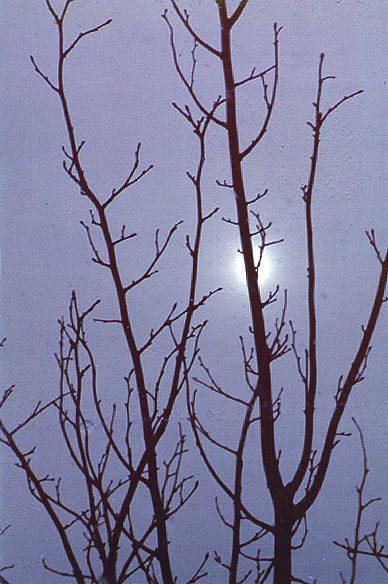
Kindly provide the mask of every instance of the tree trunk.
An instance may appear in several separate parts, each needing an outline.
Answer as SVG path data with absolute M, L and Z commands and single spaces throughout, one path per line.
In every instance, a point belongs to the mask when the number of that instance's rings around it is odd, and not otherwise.
M 292 523 L 287 516 L 288 515 L 286 511 L 282 511 L 281 513 L 275 513 L 275 526 L 274 551 L 274 575 L 273 584 L 290 584 L 292 576 L 291 565 L 291 557 Z
M 104 568 L 104 572 L 102 576 L 99 581 L 99 584 L 116 584 L 117 580 L 116 581 L 116 576 L 115 561 L 109 560 L 108 558 L 108 562 L 105 564 Z

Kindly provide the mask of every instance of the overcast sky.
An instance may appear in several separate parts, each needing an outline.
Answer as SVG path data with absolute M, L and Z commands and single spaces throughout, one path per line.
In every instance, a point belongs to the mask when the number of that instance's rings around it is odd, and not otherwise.
M 306 121 L 312 120 L 319 54 L 325 51 L 324 73 L 337 77 L 327 85 L 324 101 L 329 106 L 348 93 L 361 89 L 366 91 L 333 114 L 324 128 L 314 204 L 317 252 L 320 379 L 318 394 L 320 431 L 331 412 L 337 379 L 350 365 L 377 281 L 378 266 L 363 231 L 374 227 L 383 248 L 388 237 L 385 186 L 386 128 L 386 73 L 384 59 L 386 11 L 381 0 L 291 0 L 259 2 L 251 0 L 234 33 L 236 74 L 238 78 L 271 65 L 273 21 L 284 27 L 280 39 L 280 72 L 279 95 L 270 130 L 246 166 L 247 188 L 253 195 L 268 188 L 271 194 L 261 205 L 264 220 L 273 222 L 273 237 L 286 239 L 282 245 L 270 250 L 266 288 L 278 283 L 289 291 L 289 312 L 304 343 L 306 328 L 306 269 L 303 208 L 299 188 L 306 183 L 312 139 Z M 58 378 L 53 352 L 57 349 L 57 318 L 66 313 L 71 290 L 76 289 L 83 307 L 101 297 L 100 317 L 112 314 L 111 285 L 107 272 L 93 264 L 80 220 L 88 217 L 88 204 L 62 171 L 61 145 L 67 143 L 58 98 L 34 72 L 28 57 L 32 53 L 43 70 L 54 77 L 56 66 L 56 29 L 43 0 L 14 0 L 0 3 L 1 33 L 2 189 L 1 200 L 2 336 L 9 337 L 2 361 L 3 387 L 16 383 L 15 395 L 7 413 L 11 421 L 29 411 L 37 399 L 51 399 L 57 390 Z M 134 274 L 153 253 L 153 232 L 159 226 L 164 233 L 179 218 L 185 221 L 161 267 L 160 273 L 131 300 L 131 310 L 139 337 L 187 290 L 188 259 L 184 241 L 193 224 L 194 197 L 185 173 L 195 168 L 197 147 L 192 131 L 171 107 L 171 102 L 189 103 L 172 65 L 167 28 L 160 16 L 168 2 L 160 0 L 76 0 L 68 13 L 67 39 L 111 17 L 113 24 L 81 43 L 66 67 L 66 83 L 78 139 L 86 139 L 84 161 L 87 177 L 100 196 L 124 180 L 138 142 L 142 142 L 142 161 L 156 167 L 115 209 L 117 224 L 124 222 L 140 236 L 131 246 L 131 268 Z M 245 291 L 236 268 L 238 241 L 233 227 L 222 222 L 221 216 L 235 217 L 230 193 L 217 187 L 215 179 L 229 180 L 225 132 L 217 128 L 210 132 L 205 183 L 205 208 L 222 207 L 219 214 L 206 229 L 201 257 L 200 294 L 220 285 L 225 290 L 208 304 L 202 315 L 210 320 L 202 347 L 217 376 L 238 386 L 241 374 L 238 335 L 246 334 L 249 313 Z M 319 584 L 338 582 L 338 571 L 346 568 L 346 558 L 330 542 L 350 535 L 356 499 L 354 489 L 361 476 L 360 447 L 355 435 L 337 448 L 324 490 L 310 515 L 311 530 L 305 548 L 295 556 L 298 573 L 306 579 L 317 577 Z M 8 535 L 3 537 L 1 563 L 16 562 L 8 577 L 13 584 L 25 582 L 48 584 L 61 581 L 41 570 L 42 555 L 61 560 L 60 547 L 40 509 L 27 495 L 24 476 L 12 466 L 12 458 L 1 449 L 0 527 L 12 522 Z M 386 485 L 386 454 L 387 358 L 387 309 L 377 327 L 366 380 L 354 392 L 342 429 L 352 432 L 351 414 L 363 428 L 369 453 L 370 478 L 368 495 L 381 496 Z M 179 519 L 175 528 L 190 540 L 190 551 L 177 563 L 179 577 L 189 554 L 198 559 L 207 546 L 225 549 L 226 536 L 213 511 L 216 488 L 206 477 L 193 447 L 191 464 L 202 478 L 203 493 Z M 276 370 L 275 384 L 285 387 L 284 419 L 278 423 L 285 458 L 296 456 L 298 425 L 302 423 L 301 388 L 291 370 L 292 360 L 285 359 Z M 102 362 L 102 380 L 113 387 L 127 371 L 115 330 L 93 326 L 90 333 Z M 182 0 L 181 5 L 190 11 L 196 27 L 213 46 L 219 43 L 215 2 L 204 0 Z M 264 114 L 260 87 L 239 99 L 241 140 L 248 141 Z M 222 76 L 211 58 L 198 51 L 198 86 L 208 104 L 222 91 Z M 44 427 L 34 427 L 25 439 L 41 444 L 36 459 L 42 471 L 59 457 L 59 444 L 47 444 L 57 420 L 53 416 Z M 222 404 L 213 420 L 226 435 L 233 435 L 234 414 Z M 383 583 L 383 573 L 367 560 L 360 565 L 360 582 Z M 188 68 L 191 46 L 176 23 L 178 48 Z M 271 520 L 263 481 L 255 484 L 263 516 Z M 212 567 L 212 584 L 225 579 L 217 567 Z M 383 504 L 369 515 L 369 528 L 384 509 Z M 184 403 L 178 404 L 177 417 L 185 420 Z M 203 415 L 210 420 L 211 407 L 202 402 Z M 213 519 L 202 538 L 203 523 L 209 515 Z M 187 533 L 195 518 L 197 533 Z M 296 428 L 295 436 L 288 434 L 291 425 Z

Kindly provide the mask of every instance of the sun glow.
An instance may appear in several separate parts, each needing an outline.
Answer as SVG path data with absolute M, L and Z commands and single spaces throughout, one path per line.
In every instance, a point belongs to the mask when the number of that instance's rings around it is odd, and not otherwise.
M 266 283 L 269 279 L 273 271 L 273 265 L 270 258 L 268 254 L 264 254 L 262 258 L 260 266 L 258 272 L 258 277 L 260 284 Z M 234 261 L 234 271 L 237 280 L 241 283 L 245 283 L 246 279 L 244 262 L 242 254 L 238 253 Z M 254 259 L 257 264 L 259 257 L 259 251 L 256 247 L 254 250 Z

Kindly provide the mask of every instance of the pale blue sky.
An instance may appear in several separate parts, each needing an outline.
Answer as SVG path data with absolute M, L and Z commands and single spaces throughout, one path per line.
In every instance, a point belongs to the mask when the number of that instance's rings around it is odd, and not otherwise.
M 285 26 L 281 34 L 279 98 L 267 136 L 246 166 L 248 188 L 254 193 L 269 188 L 272 196 L 261 205 L 264 218 L 273 222 L 274 237 L 285 236 L 285 244 L 270 252 L 274 269 L 268 285 L 278 282 L 289 290 L 289 315 L 295 321 L 302 345 L 305 331 L 305 286 L 304 223 L 300 187 L 306 182 L 312 135 L 306 121 L 312 118 L 319 53 L 326 52 L 325 73 L 335 75 L 324 96 L 328 105 L 360 87 L 366 91 L 334 114 L 324 129 L 314 205 L 318 270 L 318 302 L 321 379 L 319 390 L 322 428 L 331 411 L 337 379 L 351 361 L 376 283 L 378 267 L 363 231 L 374 227 L 382 247 L 388 236 L 385 185 L 386 128 L 385 11 L 381 0 L 305 0 L 258 2 L 252 0 L 234 34 L 236 73 L 243 75 L 272 63 L 272 22 Z M 3 357 L 3 387 L 16 383 L 14 399 L 8 410 L 12 420 L 30 410 L 35 401 L 55 395 L 58 376 L 53 354 L 57 347 L 57 318 L 66 312 L 71 289 L 76 289 L 84 307 L 98 297 L 104 300 L 99 316 L 109 314 L 111 285 L 107 274 L 90 262 L 90 253 L 79 220 L 88 217 L 88 206 L 62 171 L 61 145 L 67 141 L 57 98 L 34 72 L 28 57 L 32 53 L 45 73 L 55 74 L 56 30 L 42 0 L 15 0 L 1 3 L 2 199 L 2 335 L 9 338 Z M 117 207 L 117 222 L 125 222 L 141 235 L 131 246 L 131 268 L 140 268 L 142 259 L 152 253 L 153 231 L 158 226 L 165 230 L 178 219 L 186 220 L 152 286 L 147 287 L 133 299 L 134 321 L 139 332 L 150 325 L 187 288 L 184 276 L 188 260 L 184 244 L 194 208 L 193 194 L 184 173 L 194 168 L 197 145 L 190 130 L 171 107 L 171 102 L 189 103 L 172 66 L 167 29 L 160 16 L 167 2 L 156 0 L 77 0 L 68 12 L 68 38 L 111 17 L 112 25 L 82 43 L 67 65 L 67 86 L 78 137 L 86 140 L 84 161 L 87 175 L 100 195 L 123 181 L 140 139 L 144 164 L 154 163 L 155 169 Z M 200 293 L 222 284 L 225 291 L 202 312 L 210 321 L 202 346 L 219 378 L 239 384 L 238 334 L 246 334 L 248 310 L 244 289 L 234 269 L 238 241 L 232 227 L 221 222 L 221 215 L 233 217 L 233 200 L 214 183 L 216 178 L 229 180 L 225 134 L 217 128 L 210 134 L 205 199 L 209 209 L 219 204 L 222 211 L 205 233 L 201 269 Z M 339 582 L 338 570 L 346 568 L 346 559 L 330 542 L 349 535 L 361 462 L 358 440 L 354 437 L 339 446 L 323 491 L 311 514 L 311 534 L 303 550 L 296 555 L 297 570 L 303 578 L 318 577 L 318 584 Z M 38 506 L 26 494 L 24 476 L 11 465 L 12 458 L 0 449 L 2 471 L 0 525 L 13 524 L 3 543 L 3 562 L 16 562 L 9 581 L 49 584 L 60 581 L 40 569 L 40 556 L 60 557 L 59 546 Z M 388 317 L 386 309 L 375 333 L 367 380 L 354 393 L 342 430 L 351 431 L 350 415 L 354 415 L 364 430 L 370 457 L 370 495 L 382 495 L 386 481 L 386 438 L 387 374 L 386 357 Z M 186 549 L 177 547 L 179 570 L 183 570 L 191 552 L 194 563 L 208 545 L 222 550 L 227 537 L 214 512 L 215 485 L 206 478 L 193 446 L 191 463 L 202 479 L 202 494 L 177 518 L 175 530 L 190 539 Z M 301 385 L 297 386 L 290 359 L 280 364 L 275 380 L 285 388 L 283 443 L 284 458 L 294 456 L 298 433 L 293 441 L 286 432 L 301 423 Z M 112 387 L 126 372 L 115 331 L 91 327 L 102 364 L 102 381 Z M 190 0 L 180 3 L 188 8 L 197 27 L 213 44 L 218 45 L 217 15 L 214 2 Z M 199 52 L 198 85 L 210 102 L 222 90 L 221 75 L 210 58 Z M 59 445 L 47 445 L 57 421 L 53 417 L 44 428 L 32 428 L 32 439 L 42 446 L 36 458 L 40 468 L 55 467 Z M 241 137 L 248 140 L 263 110 L 260 90 L 241 100 Z M 226 434 L 233 434 L 234 415 L 222 407 L 214 420 Z M 205 538 L 189 534 L 184 524 L 209 518 Z M 359 572 L 376 584 L 383 584 L 382 574 L 366 561 Z M 270 519 L 263 481 L 256 483 L 261 510 Z M 177 24 L 177 39 L 184 59 L 191 49 Z M 224 581 L 217 566 L 213 566 L 211 584 Z M 176 411 L 180 420 L 186 418 L 183 401 Z M 210 416 L 211 408 L 203 404 L 205 415 Z

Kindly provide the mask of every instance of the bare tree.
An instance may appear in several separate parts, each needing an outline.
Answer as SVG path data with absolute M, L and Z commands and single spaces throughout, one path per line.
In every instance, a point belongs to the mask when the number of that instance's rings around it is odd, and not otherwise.
M 226 219 L 238 228 L 244 262 L 251 317 L 252 348 L 248 350 L 241 338 L 245 375 L 249 391 L 248 398 L 242 399 L 220 387 L 207 367 L 202 363 L 207 379 L 198 382 L 227 400 L 239 403 L 243 409 L 240 437 L 236 446 L 225 445 L 215 438 L 205 429 L 198 416 L 196 406 L 196 392 L 190 393 L 188 375 L 186 379 L 189 414 L 198 447 L 207 467 L 224 492 L 230 497 L 233 507 L 232 519 L 228 521 L 220 514 L 223 521 L 232 531 L 230 561 L 225 563 L 217 554 L 216 558 L 229 572 L 229 584 L 246 581 L 251 571 L 239 576 L 239 560 L 243 557 L 253 560 L 257 568 L 256 582 L 264 582 L 273 568 L 273 584 L 288 584 L 292 581 L 301 581 L 292 574 L 292 540 L 300 525 L 306 522 L 306 514 L 315 501 L 324 483 L 332 453 L 341 435 L 339 425 L 352 389 L 363 380 L 369 354 L 372 335 L 383 303 L 388 271 L 388 250 L 384 254 L 379 251 L 373 230 L 366 233 L 381 268 L 370 313 L 353 361 L 345 375 L 340 377 L 335 393 L 335 404 L 320 453 L 313 449 L 313 443 L 316 412 L 315 404 L 318 379 L 316 293 L 316 273 L 313 234 L 312 204 L 322 130 L 328 118 L 344 103 L 360 94 L 362 90 L 352 92 L 328 107 L 323 107 L 323 91 L 325 83 L 335 78 L 323 72 L 324 54 L 320 55 L 316 98 L 314 102 L 314 120 L 308 123 L 314 135 L 309 176 L 302 190 L 305 208 L 308 278 L 308 316 L 309 340 L 302 359 L 296 344 L 296 332 L 290 320 L 290 334 L 285 332 L 287 299 L 286 292 L 283 308 L 273 330 L 268 328 L 264 315 L 265 308 L 275 301 L 279 291 L 278 287 L 263 300 L 258 273 L 265 248 L 277 242 L 267 240 L 267 232 L 270 226 L 263 223 L 258 212 L 250 209 L 265 193 L 250 199 L 246 193 L 243 163 L 261 141 L 267 131 L 275 103 L 278 83 L 278 46 L 281 27 L 274 23 L 274 64 L 258 74 L 255 69 L 245 78 L 236 81 L 234 73 L 231 35 L 234 27 L 246 8 L 248 0 L 242 0 L 229 12 L 226 0 L 217 0 L 219 18 L 220 48 L 206 41 L 192 27 L 188 12 L 182 9 L 176 0 L 171 0 L 173 11 L 194 43 L 194 51 L 200 47 L 213 56 L 224 74 L 224 96 L 212 102 L 225 104 L 225 117 L 212 116 L 210 120 L 227 133 L 231 180 L 218 183 L 230 189 L 235 199 L 236 220 Z M 304 387 L 305 402 L 304 439 L 298 463 L 291 481 L 285 482 L 279 467 L 279 456 L 275 439 L 275 422 L 279 414 L 280 396 L 274 397 L 272 386 L 272 364 L 290 350 L 294 352 L 298 371 Z M 267 485 L 273 505 L 274 522 L 270 525 L 254 516 L 243 504 L 243 471 L 244 451 L 248 430 L 255 422 L 259 422 L 261 456 Z M 262 85 L 265 113 L 256 133 L 248 144 L 242 145 L 239 138 L 237 94 L 241 87 L 258 80 Z M 197 92 L 194 84 L 196 59 L 194 59 L 190 77 L 185 75 L 179 60 L 174 39 L 174 29 L 166 10 L 164 16 L 170 31 L 170 39 L 175 67 L 193 102 L 203 115 L 209 115 L 211 109 Z M 227 485 L 206 453 L 203 437 L 234 457 L 234 485 Z M 268 569 L 261 569 L 260 554 L 248 555 L 246 549 L 248 545 L 255 544 L 266 533 L 272 534 L 274 539 L 273 556 L 267 559 Z M 241 538 L 241 520 L 248 520 L 259 528 L 259 532 L 246 540 Z M 259 237 L 259 261 L 254 261 L 253 240 Z M 178 108 L 183 116 L 190 121 L 191 113 L 189 107 Z M 259 404 L 259 421 L 255 408 Z M 266 80 L 271 73 L 272 83 Z
M 353 387 L 363 380 L 373 332 L 383 303 L 388 270 L 388 254 L 380 253 L 373 230 L 366 233 L 381 269 L 370 314 L 353 361 L 334 389 L 335 404 L 321 451 L 314 450 L 318 373 L 315 286 L 316 273 L 313 234 L 312 205 L 322 128 L 330 116 L 345 102 L 360 94 L 361 90 L 346 95 L 330 106 L 323 107 L 323 88 L 333 76 L 323 73 L 324 53 L 319 58 L 317 93 L 314 103 L 313 140 L 310 170 L 302 192 L 305 209 L 308 276 L 308 346 L 301 355 L 292 321 L 287 322 L 287 293 L 273 329 L 266 323 L 265 310 L 279 298 L 278 286 L 264 298 L 258 276 L 266 248 L 282 241 L 267 239 L 271 224 L 263 222 L 260 212 L 253 207 L 267 192 L 248 197 L 243 165 L 262 140 L 268 130 L 278 90 L 280 25 L 274 24 L 274 62 L 266 68 L 236 81 L 233 64 L 232 30 L 243 14 L 249 0 L 242 0 L 230 11 L 226 0 L 217 0 L 221 46 L 207 42 L 193 27 L 188 14 L 176 0 L 170 0 L 173 12 L 193 42 L 190 73 L 184 72 L 174 38 L 174 26 L 166 9 L 162 17 L 167 23 L 175 68 L 194 105 L 173 105 L 194 132 L 199 150 L 196 170 L 186 172 L 194 192 L 197 219 L 193 234 L 186 237 L 186 246 L 191 262 L 187 300 L 171 299 L 171 309 L 148 332 L 136 331 L 128 301 L 133 291 L 154 276 L 160 261 L 182 221 L 177 221 L 161 239 L 159 229 L 155 232 L 153 257 L 140 274 L 127 275 L 117 251 L 137 235 L 123 225 L 118 233 L 110 216 L 110 208 L 129 189 L 146 180 L 153 167 L 140 165 L 141 143 L 136 147 L 133 164 L 123 182 L 102 197 L 92 187 L 82 158 L 85 142 L 77 136 L 65 85 L 65 63 L 82 40 L 108 26 L 111 20 L 81 32 L 68 43 L 63 26 L 72 0 L 66 0 L 60 13 L 50 0 L 45 0 L 58 32 L 57 79 L 50 78 L 32 56 L 33 68 L 60 100 L 69 145 L 63 148 L 63 169 L 91 206 L 89 221 L 81 221 L 92 253 L 92 261 L 110 274 L 118 310 L 118 316 L 94 318 L 105 326 L 119 326 L 124 337 L 128 362 L 123 399 L 108 403 L 99 386 L 98 369 L 85 324 L 100 304 L 100 298 L 81 311 L 75 291 L 71 296 L 67 318 L 59 319 L 60 339 L 56 357 L 60 373 L 60 392 L 49 401 L 37 404 L 29 416 L 12 428 L 0 420 L 1 442 L 11 449 L 26 476 L 30 492 L 48 514 L 56 530 L 70 568 L 54 567 L 43 561 L 45 569 L 78 582 L 120 584 L 128 580 L 172 584 L 177 581 L 170 554 L 169 519 L 182 508 L 195 492 L 199 483 L 182 471 L 182 459 L 186 451 L 184 430 L 180 427 L 175 446 L 168 456 L 161 445 L 174 417 L 174 405 L 185 388 L 189 420 L 204 465 L 232 503 L 231 519 L 226 516 L 217 499 L 217 510 L 224 525 L 231 531 L 229 560 L 216 551 L 214 560 L 226 570 L 229 584 L 251 581 L 261 584 L 273 576 L 274 584 L 304 581 L 292 573 L 292 550 L 303 545 L 307 532 L 306 515 L 322 490 L 333 450 L 342 434 L 339 425 Z M 222 387 L 199 352 L 200 337 L 207 323 L 193 318 L 218 288 L 200 296 L 197 291 L 200 245 L 204 225 L 219 209 L 203 209 L 202 180 L 206 157 L 208 129 L 213 126 L 226 131 L 231 179 L 216 182 L 231 194 L 236 206 L 236 219 L 224 219 L 238 230 L 245 270 L 251 322 L 249 342 L 241 336 L 241 350 L 247 395 Z M 292 351 L 304 390 L 304 437 L 299 459 L 291 479 L 286 483 L 279 466 L 280 453 L 276 445 L 275 423 L 279 416 L 282 396 L 273 394 L 273 364 L 287 353 Z M 57 413 L 64 447 L 82 484 L 84 506 L 78 509 L 68 500 L 63 479 L 37 473 L 33 458 L 35 446 L 23 447 L 18 437 L 27 426 L 53 408 Z M 226 444 L 205 427 L 198 412 L 197 395 L 191 388 L 193 382 L 241 410 L 241 422 L 237 444 Z M 273 508 L 273 522 L 263 521 L 245 502 L 244 467 L 249 430 L 258 429 L 259 452 Z M 264 117 L 248 144 L 242 145 L 239 135 L 237 93 L 256 81 L 262 86 Z M 196 90 L 197 53 L 202 48 L 218 63 L 224 79 L 224 91 L 206 103 Z M 380 562 L 386 557 L 377 543 L 377 529 L 344 547 L 354 563 L 363 542 Z M 224 479 L 209 455 L 205 440 L 232 457 L 233 480 L 231 485 Z M 166 350 L 155 375 L 155 369 L 148 369 L 146 355 L 152 354 L 159 342 Z M 199 566 L 192 569 L 185 584 L 193 584 L 207 575 L 204 569 L 209 556 L 207 552 Z M 103 444 L 94 441 L 89 419 L 92 409 L 105 435 Z M 273 536 L 273 552 L 264 556 L 259 545 L 265 536 Z M 133 419 L 137 408 L 140 412 L 142 436 L 134 431 Z M 147 518 L 139 517 L 139 502 L 146 502 Z M 203 375 L 191 378 L 196 360 Z M 259 259 L 255 259 L 253 242 L 258 239 Z M 119 409 L 125 421 L 124 426 L 116 423 Z M 298 544 L 294 538 L 301 527 L 302 534 Z M 2 405 L 12 392 L 12 387 L 4 395 Z M 81 535 L 85 542 L 82 550 L 78 542 Z M 366 507 L 361 498 L 360 513 Z
M 99 198 L 90 185 L 80 155 L 85 142 L 77 138 L 66 93 L 64 68 L 66 61 L 83 39 L 109 25 L 111 20 L 79 33 L 74 40 L 66 43 L 64 25 L 72 0 L 66 0 L 61 12 L 57 12 L 50 0 L 45 1 L 58 33 L 58 57 L 57 80 L 52 80 L 45 74 L 31 55 L 31 61 L 37 73 L 58 97 L 64 117 L 69 147 L 63 147 L 65 172 L 91 206 L 89 222 L 82 221 L 92 253 L 92 261 L 109 271 L 117 301 L 118 318 L 96 319 L 107 325 L 117 325 L 122 329 L 128 354 L 129 372 L 125 379 L 126 394 L 123 406 L 126 425 L 122 433 L 116 432 L 115 422 L 117 405 L 114 401 L 110 414 L 98 392 L 97 369 L 84 329 L 86 319 L 99 303 L 99 299 L 85 310 L 81 311 L 74 291 L 69 306 L 69 320 L 61 319 L 59 351 L 56 356 L 60 371 L 60 394 L 46 404 L 39 402 L 29 416 L 12 429 L 0 421 L 1 441 L 12 450 L 26 475 L 30 492 L 44 507 L 56 529 L 71 571 L 52 567 L 43 560 L 44 567 L 56 574 L 73 578 L 80 584 L 99 581 L 117 584 L 142 571 L 146 582 L 171 584 L 175 581 L 170 560 L 167 521 L 187 502 L 198 486 L 190 477 L 180 475 L 185 438 L 181 428 L 174 451 L 162 464 L 157 448 L 168 427 L 176 399 L 196 358 L 199 340 L 206 322 L 193 323 L 193 316 L 217 290 L 211 291 L 201 297 L 197 297 L 198 259 L 203 225 L 218 209 L 205 213 L 202 204 L 201 178 L 205 161 L 205 134 L 217 105 L 193 127 L 199 143 L 198 164 L 190 179 L 194 187 L 196 224 L 192 240 L 187 235 L 187 246 L 191 261 L 191 271 L 187 278 L 189 285 L 186 301 L 173 301 L 169 312 L 140 341 L 135 332 L 128 306 L 128 299 L 132 291 L 157 272 L 157 265 L 182 221 L 176 222 L 162 239 L 157 229 L 154 240 L 154 256 L 141 274 L 126 282 L 118 257 L 118 248 L 135 237 L 137 233 L 128 233 L 125 224 L 116 235 L 109 220 L 109 210 L 114 201 L 148 175 L 153 166 L 140 167 L 141 144 L 137 144 L 133 165 L 124 181 L 103 198 Z M 32 457 L 36 448 L 22 449 L 16 437 L 27 425 L 52 407 L 57 409 L 64 445 L 83 481 L 86 508 L 76 509 L 68 502 L 62 491 L 62 477 L 40 476 L 34 469 Z M 144 365 L 145 354 L 150 352 L 161 338 L 169 341 L 169 347 L 153 380 L 154 369 L 149 372 Z M 106 440 L 99 452 L 92 440 L 87 413 L 90 396 Z M 150 517 L 145 527 L 136 527 L 136 497 L 142 488 L 148 492 L 151 505 Z M 132 429 L 132 401 L 135 393 L 140 411 L 142 439 Z M 118 480 L 112 479 L 112 459 L 123 468 Z M 201 576 L 205 560 L 187 581 L 194 584 Z M 85 548 L 80 551 L 74 543 L 79 535 L 78 526 L 85 540 Z M 106 250 L 100 251 L 95 240 L 95 231 L 99 231 Z M 13 392 L 11 388 L 5 393 L 3 401 Z

